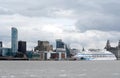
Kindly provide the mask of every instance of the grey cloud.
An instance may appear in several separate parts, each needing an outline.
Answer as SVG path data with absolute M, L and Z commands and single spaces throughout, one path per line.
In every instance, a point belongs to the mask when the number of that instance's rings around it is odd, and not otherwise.
M 120 19 L 120 6 L 119 8 L 120 4 L 120 1 L 114 0 L 106 0 L 104 1 L 92 1 L 95 2 L 91 4 L 93 4 L 93 6 L 91 5 L 87 5 L 89 6 L 87 10 L 83 10 L 81 13 L 81 11 L 77 12 L 79 17 L 79 19 L 76 24 L 76 28 L 83 32 L 90 30 L 94 30 L 107 31 L 118 31 L 119 33 L 120 29 L 120 21 L 119 23 Z M 97 6 L 96 8 L 94 7 Z
M 120 1 L 116 0 L 111 0 L 103 2 L 100 3 L 102 10 L 103 8 L 102 12 L 106 14 L 109 14 L 117 16 L 120 15 Z
M 105 15 L 99 17 L 98 15 L 97 17 L 95 16 L 90 17 L 85 19 L 81 19 L 76 23 L 76 27 L 79 28 L 80 31 L 84 32 L 88 30 L 94 30 L 107 31 L 120 31 L 120 25 L 119 27 L 120 23 L 119 20 L 120 22 L 120 18 L 118 17 L 106 16 L 108 15 L 104 16 Z
M 4 1 L 0 0 L 0 6 L 6 8 L 10 9 L 14 11 L 14 13 L 17 13 L 28 16 L 43 16 L 47 17 L 45 16 L 50 16 L 54 17 L 54 12 L 58 10 L 57 9 L 70 10 L 72 10 L 79 14 L 79 13 L 84 11 L 87 10 L 93 10 L 93 9 L 97 7 L 92 5 L 95 3 L 90 2 L 86 0 L 85 1 L 81 0 L 75 0 L 77 1 L 71 0 L 54 0 L 48 1 L 50 0 L 43 0 L 45 1 L 41 0 L 18 0 L 20 1 L 16 0 L 10 0 L 12 1 L 6 0 Z M 87 1 L 87 3 L 85 2 Z M 55 7 L 56 9 L 54 9 Z
M 14 13 L 10 10 L 6 8 L 0 7 L 0 15 L 10 15 Z
M 106 13 L 111 14 L 109 13 L 114 14 L 120 14 L 119 11 L 120 13 L 119 9 L 120 9 L 119 7 L 120 1 L 116 0 L 107 0 L 103 1 L 103 0 L 102 1 L 90 0 L 50 0 L 52 1 L 46 0 L 18 0 L 20 1 L 16 0 L 0 0 L 0 6 L 3 7 L 10 9 L 14 11 L 14 13 L 17 13 L 28 16 L 36 16 L 51 17 L 55 17 L 54 12 L 58 10 L 56 9 L 70 10 L 74 11 L 74 15 L 78 18 L 83 14 L 86 12 L 91 13 L 98 12 L 102 12 L 103 14 Z

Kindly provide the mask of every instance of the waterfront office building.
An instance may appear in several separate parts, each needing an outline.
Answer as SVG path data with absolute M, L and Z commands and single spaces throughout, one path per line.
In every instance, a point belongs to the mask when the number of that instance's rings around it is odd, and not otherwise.
M 11 40 L 12 44 L 11 42 L 11 48 L 13 55 L 14 56 L 15 56 L 18 50 L 18 30 L 16 28 L 12 27 L 11 33 L 12 37 L 11 35 Z
M 65 44 L 61 39 L 57 39 L 56 42 L 56 51 L 59 55 L 59 59 L 60 61 L 63 57 L 66 58 L 66 49 Z
M 49 41 L 42 41 L 38 40 L 38 44 L 34 49 L 34 50 L 36 53 L 35 55 L 35 52 L 33 56 L 37 57 L 36 56 L 40 58 L 38 59 L 45 60 L 46 60 L 49 55 L 50 57 L 50 53 L 53 51 L 53 47 L 54 46 L 50 45 Z
M 23 52 L 21 53 L 26 54 L 26 41 L 19 41 L 18 44 L 18 52 Z
M 0 41 L 0 56 L 2 56 L 2 41 Z
M 57 39 L 56 42 L 56 52 L 66 52 L 68 58 L 69 56 L 70 58 L 70 47 L 66 44 L 60 39 Z

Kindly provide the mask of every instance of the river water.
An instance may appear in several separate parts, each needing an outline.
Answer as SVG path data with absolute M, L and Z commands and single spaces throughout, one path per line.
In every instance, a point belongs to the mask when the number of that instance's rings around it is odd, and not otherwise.
M 120 78 L 120 61 L 0 61 L 0 78 Z

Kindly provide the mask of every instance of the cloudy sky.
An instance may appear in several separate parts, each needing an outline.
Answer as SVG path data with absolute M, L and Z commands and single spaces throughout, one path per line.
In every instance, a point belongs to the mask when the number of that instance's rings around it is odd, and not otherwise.
M 46 40 L 48 41 L 55 46 L 55 40 L 58 39 L 62 39 L 65 43 L 69 44 L 72 48 L 77 48 L 81 49 L 84 45 L 85 48 L 100 48 L 100 49 L 104 48 L 105 44 L 108 39 L 111 41 L 111 45 L 116 46 L 120 37 L 120 0 L 0 0 L 0 41 L 3 41 L 4 45 L 4 47 L 11 47 L 11 27 L 15 27 L 18 29 L 19 33 L 19 40 L 22 40 L 27 41 L 28 49 L 32 49 L 37 45 L 37 41 L 40 40 Z

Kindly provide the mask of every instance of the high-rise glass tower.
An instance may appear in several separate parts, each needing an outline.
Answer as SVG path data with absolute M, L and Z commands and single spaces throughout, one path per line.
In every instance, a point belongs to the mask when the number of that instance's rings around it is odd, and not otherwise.
M 12 54 L 15 55 L 16 55 L 16 54 L 18 50 L 18 32 L 16 28 L 12 27 L 11 32 L 11 36 L 12 34 L 11 38 L 12 36 L 11 41 L 12 43 L 11 44 Z

